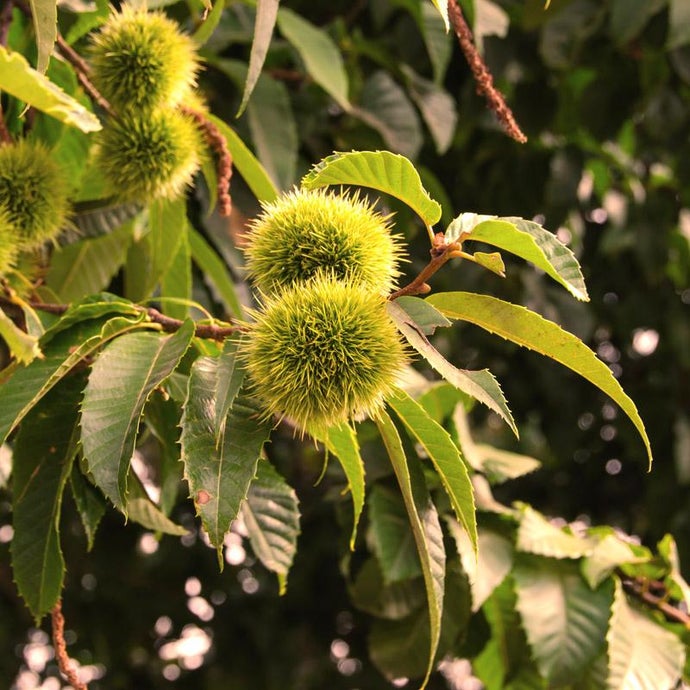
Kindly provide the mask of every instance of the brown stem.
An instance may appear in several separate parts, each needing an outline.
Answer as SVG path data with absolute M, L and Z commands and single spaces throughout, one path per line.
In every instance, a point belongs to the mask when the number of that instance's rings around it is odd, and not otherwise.
M 216 155 L 216 163 L 218 179 L 217 186 L 219 213 L 223 216 L 229 216 L 232 208 L 232 201 L 229 193 L 230 183 L 233 171 L 233 161 L 225 138 L 216 125 L 208 119 L 204 113 L 187 106 L 180 106 L 181 111 L 194 119 L 197 125 L 202 131 L 207 142 Z
M 665 586 L 661 583 L 649 581 L 644 578 L 631 578 L 627 576 L 621 571 L 616 572 L 621 578 L 623 588 L 627 593 L 636 598 L 645 604 L 661 612 L 669 621 L 682 624 L 686 629 L 690 630 L 690 615 L 669 603 L 668 598 L 668 592 Z M 652 590 L 661 591 L 661 594 L 655 594 Z
M 222 340 L 242 330 L 242 326 L 237 325 L 223 326 L 212 324 L 197 324 L 195 326 L 195 336 L 203 339 Z M 146 314 L 150 321 L 161 326 L 163 331 L 172 333 L 180 329 L 184 322 L 181 320 L 166 316 L 155 308 L 135 307 Z M 46 303 L 34 301 L 29 301 L 25 303 L 33 309 L 56 315 L 61 315 L 67 312 L 71 305 L 66 304 Z M 0 297 L 0 303 L 13 304 L 12 300 L 5 297 Z
M 80 83 L 89 97 L 111 116 L 114 114 L 112 107 L 109 103 L 92 83 L 89 78 L 91 71 L 89 65 L 72 48 L 58 32 L 56 43 L 58 50 L 69 63 L 74 67 L 76 75 Z
M 64 617 L 62 613 L 62 603 L 59 599 L 51 612 L 53 644 L 55 651 L 56 660 L 61 673 L 75 690 L 88 690 L 88 686 L 80 681 L 74 668 L 73 663 L 67 652 L 66 642 L 64 636 Z
M 447 261 L 454 257 L 454 252 L 460 251 L 461 245 L 455 241 L 447 245 L 443 233 L 437 233 L 434 238 L 432 249 L 430 251 L 432 257 L 428 264 L 421 271 L 409 284 L 398 290 L 390 294 L 388 299 L 393 300 L 406 295 L 415 295 L 428 293 L 431 289 L 427 282 Z
M 7 128 L 4 117 L 4 112 L 2 107 L 2 103 L 0 101 L 0 145 L 5 144 L 10 144 L 14 142 Z
M 474 43 L 471 30 L 465 20 L 457 0 L 448 0 L 449 19 L 452 24 L 462 51 L 472 71 L 478 92 L 486 98 L 489 107 L 497 116 L 507 134 L 520 143 L 525 143 L 527 139 L 515 120 L 511 110 L 506 104 L 504 96 L 493 84 L 493 78 L 482 58 L 479 54 Z

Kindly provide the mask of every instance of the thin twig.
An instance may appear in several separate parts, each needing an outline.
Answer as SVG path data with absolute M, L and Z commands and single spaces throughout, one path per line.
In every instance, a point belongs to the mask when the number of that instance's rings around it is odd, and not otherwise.
M 518 125 L 511 110 L 506 104 L 504 96 L 493 84 L 493 78 L 482 58 L 479 54 L 474 43 L 471 30 L 465 20 L 457 0 L 448 0 L 449 18 L 458 39 L 459 44 L 473 74 L 478 92 L 486 98 L 489 107 L 497 116 L 507 134 L 520 143 L 525 143 L 527 138 Z
M 66 642 L 64 636 L 64 617 L 62 613 L 62 603 L 59 599 L 51 612 L 53 644 L 55 651 L 55 656 L 60 672 L 75 690 L 88 690 L 88 685 L 80 681 L 74 668 L 73 663 L 67 652 Z
M 89 66 L 72 48 L 65 40 L 60 33 L 58 33 L 56 43 L 58 50 L 69 63 L 74 67 L 76 75 L 80 83 L 89 97 L 111 116 L 114 114 L 112 107 L 90 80 L 89 76 L 91 71 Z
M 406 295 L 415 295 L 428 293 L 431 289 L 427 282 L 446 262 L 457 255 L 461 248 L 460 242 L 453 242 L 447 244 L 443 233 L 437 233 L 434 238 L 432 249 L 430 251 L 432 257 L 428 264 L 421 271 L 409 284 L 398 290 L 390 294 L 388 299 L 393 300 Z
M 7 46 L 10 26 L 12 21 L 12 17 L 14 5 L 13 0 L 7 0 L 0 11 L 0 45 Z
M 216 155 L 217 181 L 217 188 L 219 211 L 221 216 L 229 216 L 232 208 L 232 201 L 229 193 L 230 183 L 233 172 L 233 161 L 225 138 L 216 125 L 202 112 L 186 106 L 179 106 L 182 112 L 193 118 L 197 125 L 202 131 L 207 142 Z
M 686 629 L 690 630 L 690 615 L 671 604 L 668 600 L 668 592 L 663 583 L 648 580 L 644 578 L 630 578 L 620 571 L 618 573 L 621 578 L 623 588 L 627 593 L 636 598 L 645 604 L 661 612 L 669 621 L 682 624 Z M 652 589 L 661 593 L 655 594 Z

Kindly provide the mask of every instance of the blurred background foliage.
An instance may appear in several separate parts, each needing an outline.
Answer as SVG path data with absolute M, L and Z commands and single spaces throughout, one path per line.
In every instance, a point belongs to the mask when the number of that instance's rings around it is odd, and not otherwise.
M 610 365 L 644 418 L 657 462 L 647 475 L 644 450 L 632 425 L 594 388 L 565 369 L 465 324 L 439 333 L 434 342 L 455 364 L 470 369 L 489 367 L 500 380 L 522 434 L 519 441 L 482 409 L 472 411 L 475 438 L 540 459 L 543 468 L 495 490 L 501 501 L 523 500 L 550 516 L 618 526 L 653 545 L 667 531 L 676 537 L 683 565 L 690 563 L 690 48 L 690 17 L 684 0 L 553 0 L 546 11 L 541 0 L 466 0 L 461 2 L 497 86 L 503 91 L 529 141 L 522 146 L 506 137 L 481 98 L 453 35 L 444 33 L 440 18 L 428 0 L 379 0 L 319 3 L 285 0 L 271 46 L 261 78 L 244 115 L 237 120 L 257 9 L 251 2 L 230 1 L 203 52 L 207 65 L 200 82 L 213 112 L 237 129 L 281 188 L 290 188 L 313 163 L 335 150 L 388 148 L 413 158 L 431 194 L 444 204 L 444 223 L 462 211 L 534 218 L 569 243 L 582 264 L 592 301 L 583 305 L 518 261 L 508 259 L 506 280 L 468 263 L 451 264 L 433 278 L 433 289 L 485 292 L 532 308 L 577 334 Z M 288 431 L 276 434 L 267 452 L 299 494 L 303 518 L 299 549 L 286 596 L 278 597 L 276 582 L 256 562 L 238 534 L 228 541 L 225 571 L 219 574 L 215 554 L 196 533 L 180 541 L 167 537 L 160 540 L 109 513 L 89 554 L 72 504 L 65 505 L 64 528 L 68 576 L 65 595 L 72 654 L 91 669 L 93 689 L 215 688 L 292 689 L 391 687 L 367 659 L 368 616 L 352 607 L 340 569 L 347 552 L 348 497 L 341 494 L 345 481 L 333 463 L 317 486 L 323 458 L 313 445 L 299 443 Z M 55 678 L 40 685 L 48 647 L 15 593 L 8 567 L 9 503 L 0 495 L 0 668 L 2 687 L 58 689 Z M 325 84 L 289 35 L 295 13 L 329 36 L 342 54 L 349 86 L 349 103 L 336 103 Z M 240 254 L 234 249 L 245 220 L 257 211 L 256 202 L 236 174 L 232 188 L 235 211 L 230 222 L 200 213 L 207 201 L 202 191 L 191 201 L 240 280 Z M 411 248 L 406 273 L 413 276 L 428 260 L 428 238 L 409 211 L 384 199 Z M 166 10 L 191 31 L 201 15 L 200 3 L 166 3 Z M 431 687 L 473 687 L 458 668 L 434 678 Z M 174 518 L 193 528 L 194 516 L 181 491 Z M 59 16 L 66 36 L 78 17 L 66 2 Z M 381 460 L 367 448 L 370 477 Z M 212 299 L 197 275 L 199 301 Z M 141 451 L 155 461 L 157 447 L 144 445 Z M 92 22 L 104 13 L 100 3 Z

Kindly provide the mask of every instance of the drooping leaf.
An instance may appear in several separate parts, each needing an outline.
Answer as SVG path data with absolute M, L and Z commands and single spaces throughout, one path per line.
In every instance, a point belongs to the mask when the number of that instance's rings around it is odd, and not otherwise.
M 433 335 L 438 327 L 447 327 L 452 325 L 452 322 L 447 319 L 437 310 L 424 300 L 418 297 L 410 296 L 401 296 L 396 299 L 394 304 L 403 309 L 416 328 L 425 335 Z
M 102 237 L 84 240 L 58 249 L 53 253 L 45 284 L 65 302 L 72 302 L 107 288 L 114 276 L 123 264 L 131 241 L 132 228 L 127 224 Z
M 647 558 L 637 555 L 629 543 L 624 542 L 620 537 L 611 532 L 596 543 L 591 552 L 582 562 L 581 568 L 583 576 L 592 588 L 596 587 L 618 567 L 626 563 L 644 562 Z
M 413 533 L 409 530 L 410 524 L 405 504 L 400 494 L 387 487 L 373 485 L 367 501 L 369 522 L 369 537 L 370 547 L 378 559 L 384 580 L 386 584 L 408 580 L 422 575 L 421 565 Z
M 423 0 L 420 4 L 420 14 L 417 20 L 433 69 L 434 82 L 439 83 L 443 82 L 452 53 L 454 38 L 448 33 L 445 21 L 434 8 L 432 4 Z
M 37 51 L 37 71 L 42 74 L 46 72 L 57 36 L 57 5 L 56 0 L 30 0 L 31 13 L 33 20 Z
M 387 148 L 410 158 L 416 158 L 423 144 L 423 135 L 418 115 L 403 88 L 385 70 L 378 70 L 367 79 L 360 95 L 360 105 L 353 109 L 353 114 L 379 132 Z
M 687 45 L 690 41 L 690 5 L 682 0 L 669 0 L 669 35 L 667 41 L 667 48 L 671 50 Z
M 279 29 L 283 35 L 298 52 L 310 77 L 320 86 L 346 111 L 351 107 L 348 98 L 348 81 L 343 58 L 337 46 L 325 31 L 316 27 L 288 8 L 283 7 L 278 10 L 277 22 Z
M 609 369 L 583 342 L 554 323 L 527 309 L 490 296 L 464 292 L 432 294 L 427 300 L 447 317 L 472 322 L 517 344 L 540 353 L 564 365 L 592 383 L 612 398 L 623 410 L 632 421 L 644 442 L 650 468 L 653 459 L 649 439 L 634 402 L 628 397 Z
M 23 331 L 8 317 L 4 311 L 0 307 L 0 337 L 7 345 L 11 354 L 20 364 L 28 364 L 41 354 L 38 338 Z
M 85 459 L 97 485 L 114 505 L 127 514 L 128 476 L 140 421 L 145 403 L 152 392 L 174 370 L 189 346 L 194 332 L 194 323 L 188 319 L 176 333 L 166 336 L 150 333 L 132 333 L 116 339 L 101 353 L 92 367 L 82 405 L 81 428 L 81 438 Z
M 13 491 L 13 520 L 14 534 L 11 544 L 13 576 L 19 592 L 37 621 L 54 606 L 59 598 L 62 587 L 65 567 L 60 545 L 59 522 L 63 491 L 71 470 L 77 446 L 75 430 L 78 416 L 78 400 L 83 382 L 83 377 L 74 377 L 53 391 L 28 416 L 14 444 Z
M 412 580 L 404 580 L 397 582 L 385 583 L 377 557 L 371 557 L 358 569 L 353 582 L 349 582 L 348 591 L 353 604 L 359 609 L 379 618 L 384 618 L 390 620 L 400 620 L 425 606 L 426 600 L 423 578 L 420 571 L 419 577 Z M 428 621 L 425 628 L 428 632 Z M 424 650 L 428 647 L 425 643 Z
M 181 450 L 185 478 L 189 485 L 190 494 L 212 545 L 221 551 L 224 537 L 232 522 L 236 518 L 254 477 L 261 450 L 270 433 L 270 423 L 261 417 L 243 390 L 238 394 L 225 422 L 225 430 L 217 444 L 214 426 L 218 370 L 217 359 L 202 356 L 194 362 L 189 379 L 188 393 L 182 420 Z
M 92 30 L 97 28 L 103 24 L 107 19 L 110 13 L 110 7 L 107 0 L 95 0 L 95 10 L 79 12 L 74 21 L 70 26 L 66 33 L 65 38 L 68 44 L 72 45 Z
M 323 443 L 328 451 L 337 457 L 348 481 L 348 488 L 351 494 L 353 503 L 353 527 L 350 542 L 350 548 L 354 549 L 359 521 L 364 504 L 365 494 L 365 485 L 364 464 L 360 454 L 359 445 L 355 431 L 348 423 L 344 422 L 330 427 L 325 432 L 312 428 L 308 429 L 310 435 Z
M 241 514 L 254 552 L 266 568 L 277 574 L 281 594 L 285 593 L 288 573 L 293 562 L 297 549 L 297 539 L 300 532 L 300 523 L 299 503 L 296 493 L 267 460 L 260 460 L 257 467 L 257 474 L 250 485 L 247 497 L 241 508 Z
M 433 464 L 447 493 L 456 516 L 466 530 L 475 551 L 477 547 L 477 533 L 475 509 L 472 486 L 468 473 L 458 449 L 445 429 L 435 422 L 417 402 L 399 388 L 395 393 L 389 396 L 386 401 L 403 423 L 410 436 L 423 447 Z
M 616 586 L 609 628 L 606 638 L 609 654 L 609 672 L 607 682 L 607 690 L 659 690 L 659 688 L 674 688 L 681 675 L 685 661 L 686 650 L 680 639 L 673 633 L 665 629 L 629 603 L 620 582 L 616 578 Z
M 472 612 L 478 611 L 493 592 L 503 581 L 510 571 L 513 565 L 513 545 L 504 537 L 493 531 L 479 529 L 478 534 L 478 547 L 476 555 L 466 532 L 452 516 L 448 515 L 444 517 L 451 535 L 455 540 L 462 564 L 470 582 L 472 597 Z
M 331 185 L 357 185 L 374 189 L 392 195 L 406 204 L 417 213 L 427 226 L 431 226 L 439 221 L 442 211 L 440 205 L 430 197 L 422 185 L 419 175 L 410 161 L 403 156 L 386 151 L 366 152 L 335 153 L 315 165 L 303 178 L 301 183 L 304 188 L 311 189 Z
M 277 197 L 277 190 L 264 168 L 236 133 L 226 123 L 212 115 L 209 115 L 209 120 L 216 125 L 225 139 L 233 160 L 233 165 L 242 176 L 252 192 L 260 202 L 271 202 Z
M 254 30 L 248 70 L 242 99 L 236 117 L 242 114 L 247 104 L 259 78 L 270 44 L 277 17 L 279 5 L 279 0 L 257 0 Z
M 143 208 L 138 202 L 122 203 L 114 203 L 100 199 L 84 201 L 75 205 L 75 211 L 71 219 L 77 229 L 73 236 L 68 232 L 61 236 L 61 240 L 64 236 L 73 241 L 77 241 L 86 238 L 96 238 L 116 232 L 120 227 L 133 220 L 142 212 Z M 93 175 L 93 171 L 89 170 L 85 173 L 84 186 L 89 185 L 88 181 Z
M 225 264 L 215 251 L 199 233 L 190 227 L 188 237 L 193 260 L 203 272 L 205 280 L 209 281 L 215 289 L 230 316 L 242 317 L 242 308 L 236 293 L 235 286 Z
M 7 92 L 16 98 L 69 125 L 77 127 L 85 132 L 94 132 L 103 128 L 97 117 L 38 71 L 32 69 L 24 57 L 19 52 L 9 52 L 4 46 L 0 46 L 0 90 Z
M 432 0 L 433 5 L 438 11 L 443 20 L 447 32 L 450 30 L 450 26 L 448 12 L 448 4 L 442 0 Z
M 220 22 L 225 6 L 225 0 L 215 0 L 211 9 L 203 21 L 192 35 L 192 38 L 198 46 L 203 46 L 209 39 Z M 210 0 L 205 3 L 208 5 Z
M 457 405 L 453 412 L 453 421 L 458 437 L 458 441 L 464 458 L 472 468 L 484 474 L 492 484 L 496 484 L 528 474 L 537 470 L 542 465 L 539 461 L 532 457 L 503 450 L 487 444 L 476 444 L 471 435 L 466 411 L 463 405 Z
M 592 591 L 580 575 L 577 563 L 537 558 L 519 559 L 513 572 L 517 588 L 517 605 L 533 655 L 542 674 L 555 687 L 569 684 L 582 675 L 588 667 L 601 653 L 608 625 L 609 611 L 613 598 L 613 587 L 611 581 Z
M 512 253 L 532 263 L 564 287 L 579 300 L 588 301 L 589 299 L 580 266 L 572 251 L 552 234 L 536 222 L 516 217 L 494 217 L 480 216 L 473 214 L 462 214 L 451 222 L 446 232 L 446 240 L 451 241 L 467 241 L 474 240 L 483 242 Z
M 426 124 L 431 134 L 438 154 L 444 154 L 451 145 L 455 131 L 458 117 L 455 102 L 452 96 L 438 84 L 422 77 L 407 65 L 402 65 L 401 68 L 407 80 L 408 91 L 412 99 L 419 109 Z
M 184 321 L 189 315 L 189 303 L 192 297 L 192 283 L 191 250 L 186 226 L 176 251 L 160 282 L 160 290 L 163 314 Z
M 388 312 L 409 343 L 443 378 L 463 392 L 484 404 L 501 417 L 508 425 L 516 436 L 520 436 L 504 395 L 498 382 L 488 369 L 477 371 L 471 371 L 458 369 L 444 358 L 433 346 L 426 337 L 409 318 L 406 313 L 394 302 L 389 302 L 387 306 Z
M 540 513 L 526 504 L 522 509 L 522 513 L 518 530 L 516 546 L 518 550 L 549 557 L 556 559 L 576 559 L 590 554 L 594 545 L 588 540 L 568 532 L 552 524 Z
M 444 596 L 445 566 L 445 553 L 442 534 L 437 512 L 428 493 L 421 468 L 415 457 L 406 457 L 401 438 L 393 421 L 385 412 L 381 412 L 376 422 L 398 481 L 408 515 L 418 553 L 426 588 L 429 623 L 429 655 L 424 679 L 421 688 L 425 687 L 433 669 L 434 661 L 440 638 Z
M 611 4 L 610 17 L 610 31 L 615 42 L 622 45 L 634 39 L 643 29 L 652 16 L 661 10 L 668 0 L 613 0 Z
M 187 535 L 188 530 L 170 520 L 152 500 L 148 495 L 141 481 L 134 472 L 130 471 L 127 481 L 128 494 L 125 508 L 128 519 L 156 532 L 177 536 Z
M 109 320 L 97 319 L 78 324 L 73 328 L 58 334 L 43 348 L 44 358 L 35 360 L 25 367 L 7 368 L 3 373 L 5 378 L 0 386 L 0 397 L 2 401 L 0 408 L 0 441 L 4 442 L 11 431 L 16 427 L 35 404 L 80 361 L 91 354 L 111 338 L 142 327 L 142 317 L 138 318 L 115 317 Z
M 223 350 L 217 361 L 216 394 L 214 427 L 216 431 L 216 441 L 219 442 L 225 430 L 225 425 L 228 413 L 234 402 L 244 381 L 246 371 L 238 356 L 239 341 L 228 337 L 223 344 Z
M 70 481 L 71 492 L 87 539 L 87 547 L 89 551 L 93 548 L 95 537 L 98 527 L 106 511 L 107 504 L 104 495 L 90 483 L 75 464 L 72 470 Z

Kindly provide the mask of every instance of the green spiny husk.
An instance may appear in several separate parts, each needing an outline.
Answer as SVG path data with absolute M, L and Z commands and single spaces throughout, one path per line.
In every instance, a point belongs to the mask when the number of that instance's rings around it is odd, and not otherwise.
M 19 241 L 19 234 L 10 219 L 9 213 L 4 206 L 0 205 L 0 277 L 4 276 L 14 265 L 17 257 Z
M 41 143 L 20 138 L 17 142 L 0 146 L 0 204 L 6 211 L 9 221 L 18 235 L 20 249 L 34 249 L 55 238 L 64 226 L 70 206 L 68 200 L 68 187 L 64 172 L 52 158 L 49 149 Z
M 199 155 L 202 145 L 200 134 L 193 120 L 179 111 L 167 109 L 161 109 L 148 114 L 129 114 L 111 119 L 98 135 L 97 163 L 109 185 L 112 194 L 120 201 L 150 201 L 156 198 L 175 198 L 183 195 L 200 165 Z
M 114 13 L 93 38 L 90 51 L 93 83 L 116 110 L 122 112 L 130 110 L 149 111 L 160 106 L 175 106 L 184 98 L 186 93 L 194 86 L 199 65 L 195 45 L 190 37 L 180 32 L 179 25 L 162 13 L 134 10 L 126 6 L 120 13 Z
M 398 267 L 401 251 L 399 241 L 391 232 L 389 221 L 356 195 L 344 196 L 321 190 L 311 191 L 295 190 L 284 195 L 274 202 L 264 205 L 263 211 L 252 224 L 245 250 L 248 271 L 258 289 L 267 294 L 296 283 L 310 280 L 316 273 L 325 271 L 342 280 L 358 282 L 381 294 L 386 294 L 392 290 L 399 274 Z
M 319 274 L 311 281 L 288 288 L 274 296 L 264 298 L 263 308 L 255 312 L 249 335 L 243 342 L 243 354 L 254 391 L 268 413 L 291 419 L 301 431 L 311 427 L 326 427 L 361 415 L 376 416 L 407 360 L 407 356 L 399 333 L 387 314 L 383 297 L 358 283 L 340 281 L 333 277 Z

